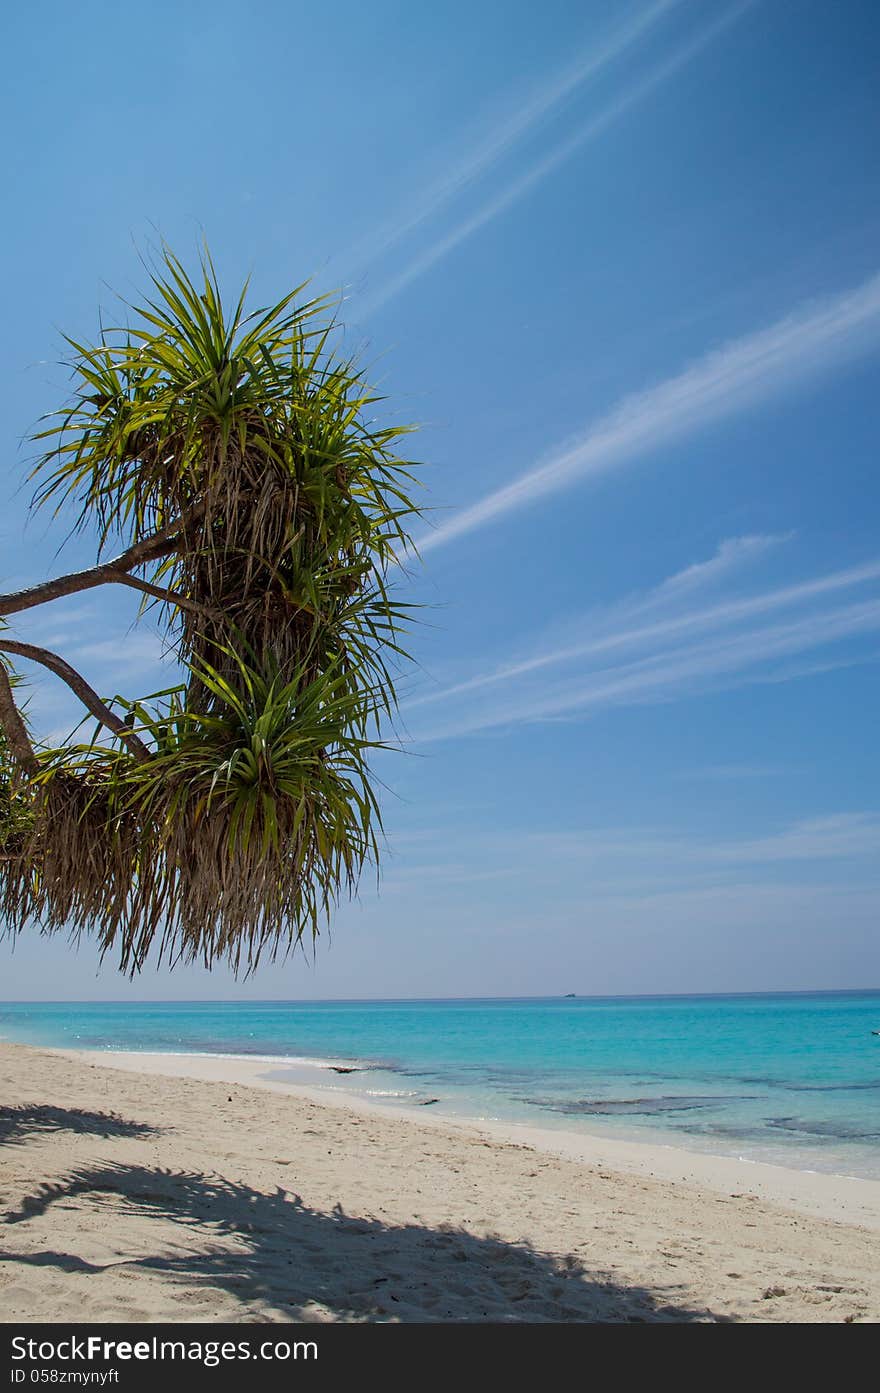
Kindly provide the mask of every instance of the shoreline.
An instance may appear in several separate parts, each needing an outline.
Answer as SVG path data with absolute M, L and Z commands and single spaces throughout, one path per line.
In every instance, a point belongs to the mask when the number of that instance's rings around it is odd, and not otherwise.
M 651 1139 L 628 1140 L 584 1131 L 465 1116 L 431 1115 L 420 1104 L 377 1103 L 354 1091 L 302 1081 L 286 1081 L 270 1075 L 265 1066 L 310 1067 L 319 1072 L 345 1066 L 343 1062 L 279 1056 L 254 1056 L 212 1053 L 49 1049 L 45 1052 L 135 1074 L 255 1087 L 368 1116 L 391 1117 L 415 1126 L 445 1132 L 469 1132 L 585 1164 L 637 1176 L 709 1189 L 725 1195 L 737 1190 L 811 1217 L 858 1225 L 880 1233 L 880 1180 L 802 1169 L 769 1162 L 688 1149 L 675 1144 Z
M 4 1237 L 0 1277 L 1 1319 L 16 1322 L 102 1321 L 121 1322 L 310 1321 L 587 1322 L 847 1322 L 880 1320 L 880 1182 L 848 1181 L 651 1147 L 577 1137 L 578 1155 L 562 1154 L 558 1134 L 433 1117 L 269 1078 L 265 1061 L 48 1049 L 0 1042 L 0 1216 Z
M 206 1057 L 261 1061 L 287 1082 L 316 1083 L 337 1097 L 344 1088 L 388 1108 L 397 1104 L 419 1115 L 548 1131 L 558 1147 L 571 1147 L 571 1134 L 669 1149 L 695 1157 L 719 1158 L 825 1176 L 880 1181 L 880 1149 L 874 1116 L 880 1056 L 867 1028 L 877 1024 L 880 992 L 851 991 L 677 995 L 709 1006 L 649 1008 L 629 1009 L 591 1010 L 597 999 L 538 998 L 513 1004 L 496 997 L 497 1014 L 464 1009 L 462 1001 L 439 1001 L 435 1012 L 416 1002 L 239 1002 L 150 1002 L 133 1004 L 67 1003 L 0 1008 L 0 1037 L 43 1047 Z M 769 1005 L 737 1007 L 743 997 Z

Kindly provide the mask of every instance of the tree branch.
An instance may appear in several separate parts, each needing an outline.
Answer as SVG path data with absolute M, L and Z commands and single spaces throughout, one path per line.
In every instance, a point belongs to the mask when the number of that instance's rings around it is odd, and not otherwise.
M 197 614 L 217 617 L 221 612 L 179 595 L 172 591 L 143 580 L 129 574 L 120 573 L 115 575 L 107 575 L 107 581 L 120 583 L 136 589 L 146 594 Z M 0 612 L 2 612 L 2 598 L 0 598 Z
M 24 721 L 15 703 L 10 680 L 5 664 L 0 660 L 0 722 L 12 755 L 30 778 L 39 771 L 39 762 L 30 741 Z
M 91 568 L 59 577 L 21 591 L 0 597 L 0 616 L 21 612 L 51 600 L 109 583 L 128 584 L 186 608 L 190 602 L 158 587 L 129 576 L 131 570 L 167 555 L 176 549 L 186 522 L 195 521 L 204 508 L 200 505 L 185 517 L 133 545 L 114 559 Z
M 147 762 L 151 757 L 148 747 L 105 704 L 85 680 L 66 660 L 46 649 L 37 646 L 4 638 L 0 642 L 0 649 L 39 663 L 52 671 L 63 680 L 98 721 L 123 741 L 131 754 L 140 762 Z

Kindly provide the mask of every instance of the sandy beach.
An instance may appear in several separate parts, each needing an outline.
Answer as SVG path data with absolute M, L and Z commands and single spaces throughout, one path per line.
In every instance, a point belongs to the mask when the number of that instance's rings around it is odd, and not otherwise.
M 393 1111 L 339 1094 L 331 1104 L 315 1090 L 265 1078 L 272 1066 L 260 1061 L 204 1057 L 65 1052 L 5 1044 L 0 1045 L 0 1206 L 0 1310 L 4 1321 L 134 1321 L 868 1321 L 880 1318 L 880 1182 L 807 1173 L 652 1146 L 514 1126 L 466 1125 Z

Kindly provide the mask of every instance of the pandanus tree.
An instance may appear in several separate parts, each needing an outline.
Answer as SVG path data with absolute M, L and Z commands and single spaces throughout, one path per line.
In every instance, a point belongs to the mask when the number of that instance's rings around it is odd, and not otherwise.
M 97 539 L 96 565 L 0 598 L 0 919 L 10 934 L 28 925 L 94 935 L 126 972 L 138 971 L 153 945 L 170 960 L 228 961 L 237 972 L 317 934 L 339 897 L 353 892 L 365 866 L 378 864 L 381 819 L 370 762 L 392 715 L 408 609 L 393 593 L 414 512 L 412 466 L 396 453 L 406 427 L 376 424 L 377 401 L 355 361 L 341 354 L 327 300 L 303 301 L 301 287 L 270 308 L 247 311 L 246 292 L 227 310 L 208 254 L 195 279 L 165 250 L 143 305 L 127 307 L 122 328 L 103 328 L 94 345 L 68 341 L 73 387 L 69 402 L 37 432 L 34 505 L 72 513 L 74 527 Z M 63 656 L 15 638 L 12 616 L 67 595 L 110 584 L 132 587 L 157 620 L 178 666 L 179 683 L 151 696 L 102 699 Z M 93 725 L 58 748 L 41 744 L 31 735 L 18 688 L 20 662 L 41 665 L 70 687 Z

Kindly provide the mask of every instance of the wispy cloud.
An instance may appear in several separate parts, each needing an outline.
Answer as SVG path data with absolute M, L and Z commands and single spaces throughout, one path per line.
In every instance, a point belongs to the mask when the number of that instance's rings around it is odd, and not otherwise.
M 510 885 L 513 895 L 520 895 L 524 882 L 555 895 L 564 886 L 564 894 L 593 906 L 605 899 L 687 890 L 699 894 L 730 891 L 749 877 L 766 890 L 787 867 L 798 874 L 801 891 L 813 881 L 813 868 L 820 876 L 838 875 L 841 887 L 856 875 L 863 886 L 876 885 L 880 834 L 880 816 L 874 811 L 838 811 L 802 818 L 767 830 L 758 836 L 721 837 L 695 830 L 660 828 L 651 826 L 554 828 L 536 833 L 492 825 L 437 829 L 432 842 L 444 852 L 433 861 L 419 854 L 403 855 L 391 866 L 384 886 L 400 893 L 431 882 L 433 893 L 455 892 L 480 881 Z
M 658 588 L 657 599 L 661 601 L 681 598 L 727 578 L 742 567 L 748 565 L 782 543 L 790 540 L 794 534 L 790 532 L 785 534 L 753 534 L 727 539 L 720 544 L 714 556 L 708 560 L 692 564 L 666 581 Z
M 161 664 L 168 656 L 167 645 L 159 633 L 149 632 L 134 632 L 114 638 L 95 640 L 81 644 L 71 651 L 74 658 L 87 660 L 100 665 L 109 664 L 115 669 L 122 669 L 126 673 Z
M 873 813 L 839 813 L 833 815 L 799 821 L 783 831 L 757 839 L 743 839 L 703 852 L 717 861 L 754 864 L 823 859 L 847 859 L 876 858 L 880 852 L 880 817 Z
M 446 523 L 416 541 L 422 554 L 490 524 L 537 499 L 620 468 L 635 459 L 773 397 L 846 360 L 875 349 L 880 339 L 880 274 L 875 274 L 856 288 L 804 307 L 767 328 L 743 337 L 707 355 L 681 373 L 656 386 L 630 396 L 576 439 L 566 443 L 542 464 L 450 518 Z
M 539 721 L 579 718 L 616 706 L 677 700 L 711 690 L 754 682 L 791 680 L 817 668 L 824 670 L 854 661 L 851 651 L 828 657 L 828 647 L 880 631 L 880 560 L 868 564 L 712 605 L 694 605 L 692 592 L 664 583 L 639 599 L 592 614 L 579 641 L 541 650 L 410 701 L 403 710 L 415 740 L 423 742 Z M 425 725 L 420 710 L 431 703 L 443 705 L 446 719 L 440 726 Z M 786 659 L 821 653 L 821 662 L 785 668 Z M 677 605 L 672 613 L 656 610 L 661 603 Z M 862 599 L 854 592 L 872 586 L 874 592 Z M 796 611 L 790 618 L 776 618 L 784 610 Z
M 852 589 L 880 580 L 880 561 L 849 568 L 798 583 L 654 619 L 649 624 L 632 622 L 655 608 L 665 599 L 676 598 L 676 575 L 643 597 L 589 616 L 589 632 L 576 642 L 541 651 L 450 686 L 410 700 L 407 710 L 489 687 L 572 661 L 673 642 L 705 630 L 718 630 L 755 619 L 778 610 L 821 601 L 839 591 Z M 700 570 L 690 567 L 679 577 Z M 726 544 L 722 545 L 716 555 L 722 555 Z M 712 561 L 703 564 L 708 572 Z
M 880 816 L 875 812 L 833 812 L 798 820 L 758 837 L 714 838 L 641 828 L 611 828 L 545 832 L 525 835 L 514 849 L 516 857 L 524 856 L 530 844 L 535 854 L 590 865 L 607 865 L 610 861 L 662 866 L 670 864 L 742 867 L 817 860 L 828 861 L 875 858 L 880 850 Z
M 703 643 L 592 673 L 540 692 L 531 692 L 479 713 L 464 716 L 458 725 L 421 736 L 426 740 L 576 715 L 581 716 L 610 707 L 680 699 L 706 691 L 748 680 L 750 672 L 771 661 L 880 630 L 880 600 L 841 608 L 824 615 L 784 625 L 767 626 L 721 642 Z
M 527 195 L 540 183 L 672 77 L 754 4 L 755 0 L 741 1 L 702 29 L 644 77 L 635 82 L 499 192 L 418 255 L 376 290 L 359 301 L 361 312 L 366 316 L 380 308 L 448 256 L 452 251 Z M 655 6 L 641 22 L 630 26 L 618 39 L 608 44 L 601 59 L 595 60 L 580 79 L 563 86 L 562 94 L 549 104 L 553 105 L 588 75 L 593 75 L 635 42 L 670 6 Z M 514 136 L 500 140 L 497 155 L 479 162 L 479 173 L 484 172 L 528 126 Z M 434 212 L 448 200 L 444 198 L 426 201 Z M 423 221 L 430 213 L 420 213 L 410 221 L 414 226 Z M 545 114 L 545 107 L 535 118 Z
M 26 638 L 59 653 L 76 667 L 104 699 L 118 692 L 133 698 L 143 692 L 143 685 L 150 691 L 169 685 L 173 658 L 159 633 L 147 630 L 120 629 L 113 637 L 97 638 L 83 636 L 99 627 L 107 634 L 108 624 L 97 612 L 84 608 L 66 613 L 64 630 L 54 632 L 47 628 L 51 618 L 45 614 L 26 630 Z M 69 736 L 84 718 L 90 720 L 81 704 L 64 682 L 35 663 L 22 662 L 19 667 L 24 677 L 29 722 L 36 736 L 49 745 Z M 136 677 L 141 691 L 131 691 L 131 684 Z M 47 630 L 40 633 L 40 623 Z
M 466 152 L 458 154 L 451 166 L 430 184 L 418 192 L 407 208 L 398 210 L 394 218 L 348 252 L 348 262 L 355 266 L 362 266 L 383 255 L 408 237 L 426 222 L 438 216 L 470 187 L 503 160 L 517 144 L 530 135 L 570 97 L 647 36 L 652 29 L 672 11 L 680 7 L 685 0 L 658 0 L 629 18 L 599 42 L 592 41 L 571 61 L 560 67 L 528 95 L 519 96 L 513 112 L 475 140 Z

